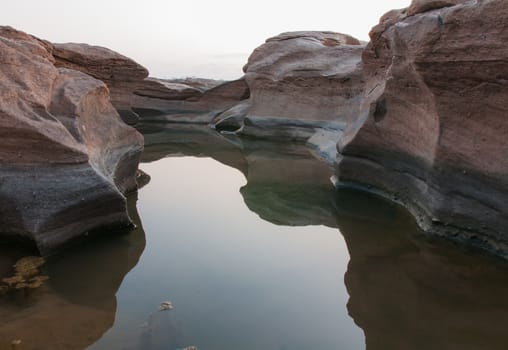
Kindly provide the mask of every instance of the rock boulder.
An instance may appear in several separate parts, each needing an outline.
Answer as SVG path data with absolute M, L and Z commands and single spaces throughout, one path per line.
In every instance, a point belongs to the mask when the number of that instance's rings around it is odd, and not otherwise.
M 24 238 L 34 241 L 43 255 L 48 253 L 70 240 L 102 227 L 125 227 L 130 225 L 130 219 L 127 213 L 125 193 L 136 189 L 136 173 L 140 154 L 143 148 L 143 137 L 136 131 L 122 122 L 109 100 L 109 91 L 104 83 L 76 70 L 55 67 L 47 43 L 8 27 L 0 27 L 0 164 L 0 230 L 3 236 Z
M 284 136 L 299 139 L 306 139 L 313 134 L 315 128 L 326 128 L 340 130 L 355 119 L 363 87 L 363 78 L 361 68 L 361 56 L 364 46 L 358 40 L 346 35 L 330 32 L 288 32 L 269 39 L 252 53 L 244 69 L 246 81 L 251 92 L 250 101 L 251 106 L 246 117 L 246 126 L 243 132 L 263 136 L 272 133 L 277 137 Z

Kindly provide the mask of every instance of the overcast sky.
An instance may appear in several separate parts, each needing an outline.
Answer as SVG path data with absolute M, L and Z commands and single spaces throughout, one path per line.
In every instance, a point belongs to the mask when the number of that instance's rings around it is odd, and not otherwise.
M 0 14 L 0 24 L 9 25 L 53 42 L 85 42 L 91 44 L 105 46 L 132 58 L 149 69 L 152 76 L 163 78 L 191 76 L 232 79 L 242 75 L 241 69 L 251 52 L 268 38 L 285 31 L 306 30 L 328 30 L 350 34 L 362 40 L 368 40 L 368 33 L 384 13 L 391 9 L 407 7 L 411 0 L 324 0 L 302 1 L 253 0 L 249 2 L 220 0 L 182 0 L 178 1 L 162 0 L 89 0 L 83 1 L 61 0 L 18 0 L 3 2 Z

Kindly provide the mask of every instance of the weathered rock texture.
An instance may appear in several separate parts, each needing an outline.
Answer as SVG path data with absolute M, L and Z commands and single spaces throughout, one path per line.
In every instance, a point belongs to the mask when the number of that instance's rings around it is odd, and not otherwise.
M 508 240 L 508 124 L 508 49 L 505 44 L 508 40 L 506 21 L 508 10 L 507 2 L 500 0 L 484 1 L 415 1 L 408 10 L 393 11 L 384 16 L 371 33 L 372 40 L 362 56 L 367 83 L 358 121 L 348 130 L 338 146 L 341 156 L 338 165 L 339 180 L 363 184 L 395 197 L 411 209 L 425 229 L 461 240 L 467 240 L 491 250 L 506 251 Z
M 246 81 L 250 91 L 250 99 L 237 110 L 229 110 L 215 119 L 216 128 L 230 130 L 237 124 L 241 133 L 260 137 L 285 138 L 307 140 L 319 129 L 333 130 L 332 143 L 336 144 L 342 130 L 356 119 L 364 86 L 361 64 L 361 54 L 365 46 L 352 37 L 342 34 L 330 32 L 288 32 L 269 39 L 252 53 L 244 68 Z M 330 158 L 334 159 L 335 147 L 330 147 L 334 154 Z
M 50 44 L 8 27 L 0 27 L 0 230 L 3 235 L 27 238 L 34 241 L 43 255 L 64 243 L 89 231 L 104 226 L 125 227 L 130 225 L 124 194 L 136 188 L 136 174 L 139 157 L 143 147 L 143 138 L 138 132 L 124 124 L 109 101 L 108 89 L 104 83 L 85 74 L 71 69 L 54 67 Z
M 25 291 L 13 291 L 0 297 L 0 349 L 12 349 L 11 342 L 19 338 L 22 342 L 19 348 L 24 350 L 51 349 L 59 350 L 68 349 L 85 349 L 99 340 L 114 325 L 117 308 L 116 294 L 125 276 L 137 263 L 145 247 L 145 235 L 136 208 L 137 193 L 128 196 L 129 213 L 136 227 L 130 234 L 101 239 L 99 244 L 83 244 L 73 247 L 52 258 L 42 267 L 49 278 L 39 289 Z M 0 247 L 0 279 L 12 275 L 12 267 L 16 260 L 31 253 L 9 245 Z
M 244 68 L 246 81 L 251 91 L 251 107 L 246 118 L 254 125 L 285 125 L 298 127 L 307 125 L 311 127 L 322 126 L 340 129 L 354 120 L 363 88 L 361 69 L 361 54 L 363 47 L 359 41 L 349 36 L 328 32 L 295 32 L 285 33 L 269 39 L 252 53 L 247 64 Z
M 131 59 L 106 48 L 84 44 L 66 43 L 64 44 L 53 44 L 53 54 L 56 59 L 56 65 L 81 71 L 106 83 L 110 91 L 112 103 L 127 123 L 135 124 L 140 118 L 145 121 L 167 121 L 208 123 L 217 114 L 249 96 L 249 91 L 243 79 L 230 82 L 205 80 L 201 79 L 167 80 L 148 78 L 149 73 L 146 69 Z

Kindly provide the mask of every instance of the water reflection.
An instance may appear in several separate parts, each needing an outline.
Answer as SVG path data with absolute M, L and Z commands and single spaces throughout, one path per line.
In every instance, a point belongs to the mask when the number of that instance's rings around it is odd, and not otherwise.
M 430 240 L 420 232 L 409 215 L 399 207 L 376 197 L 348 189 L 334 190 L 329 180 L 333 170 L 317 159 L 303 145 L 257 141 L 223 136 L 205 127 L 151 124 L 142 126 L 146 143 L 142 166 L 153 172 L 154 181 L 141 191 L 139 205 L 149 239 L 147 244 L 136 209 L 137 196 L 129 199 L 130 213 L 139 228 L 127 235 L 107 237 L 78 246 L 50 260 L 44 268 L 51 280 L 30 298 L 0 298 L 0 349 L 10 349 L 11 340 L 22 339 L 23 349 L 175 349 L 197 344 L 200 349 L 324 349 L 337 348 L 378 350 L 391 349 L 505 349 L 508 338 L 504 326 L 508 320 L 508 267 L 499 261 L 442 241 Z M 16 259 L 34 252 L 10 246 L 0 249 L 0 276 L 8 276 Z M 216 162 L 159 162 L 162 158 L 183 156 L 210 158 L 239 170 L 245 178 L 214 167 Z M 158 303 L 170 297 L 177 307 L 170 312 L 157 312 Z M 237 200 L 240 195 L 246 206 L 264 220 L 253 220 L 250 212 L 239 207 Z M 340 231 L 347 245 L 348 257 L 337 237 Z M 345 294 L 342 277 L 346 264 L 345 283 L 350 298 Z M 189 185 L 185 179 L 198 172 Z M 188 168 L 177 172 L 174 165 Z
M 278 225 L 295 226 L 316 225 L 337 226 L 333 201 L 333 187 L 329 179 L 333 174 L 333 169 L 312 155 L 311 151 L 302 143 L 281 143 L 245 138 L 241 139 L 228 135 L 224 136 L 206 127 L 182 125 L 170 125 L 149 124 L 141 126 L 145 137 L 145 151 L 142 160 L 149 162 L 170 156 L 186 156 L 209 157 L 242 171 L 248 183 L 239 189 L 246 205 L 263 219 Z
M 377 198 L 368 199 L 369 206 L 366 211 L 364 196 L 353 192 L 339 193 L 339 228 L 346 240 L 351 255 L 345 279 L 346 286 L 350 295 L 348 309 L 355 322 L 365 331 L 367 350 L 401 349 L 505 349 L 508 338 L 505 327 L 508 317 L 508 270 L 506 263 L 457 246 L 452 243 L 429 239 L 421 235 L 410 217 L 398 208 Z
M 70 249 L 63 254 L 49 259 L 43 267 L 44 273 L 51 277 L 41 288 L 28 295 L 15 294 L 0 298 L 0 349 L 11 349 L 12 340 L 22 340 L 19 349 L 84 349 L 99 339 L 114 324 L 116 309 L 116 293 L 124 277 L 137 263 L 144 249 L 145 237 L 136 209 L 137 195 L 132 195 L 128 200 L 131 216 L 138 228 L 127 235 L 98 238 Z M 0 269 L 2 277 L 10 275 L 13 263 L 20 257 L 35 254 L 33 250 L 4 246 L 0 252 Z
M 199 136 L 193 132 L 191 152 L 185 151 L 190 145 L 173 144 L 173 131 L 154 128 L 148 138 L 147 157 L 154 156 L 152 149 L 163 149 L 164 141 L 173 151 L 196 156 L 208 156 L 242 171 L 249 182 L 240 189 L 247 206 L 265 220 L 282 225 L 297 225 L 322 224 L 339 229 L 346 241 L 350 256 L 345 282 L 349 295 L 348 310 L 355 323 L 364 330 L 367 350 L 390 349 L 505 349 L 508 339 L 504 326 L 508 320 L 508 266 L 499 260 L 487 257 L 478 252 L 466 250 L 448 242 L 430 239 L 422 234 L 406 211 L 395 205 L 373 196 L 344 188 L 334 194 L 329 185 L 330 169 L 312 157 L 304 147 L 299 145 L 280 145 L 248 140 L 229 140 L 202 129 Z M 154 158 L 165 156 L 163 151 Z

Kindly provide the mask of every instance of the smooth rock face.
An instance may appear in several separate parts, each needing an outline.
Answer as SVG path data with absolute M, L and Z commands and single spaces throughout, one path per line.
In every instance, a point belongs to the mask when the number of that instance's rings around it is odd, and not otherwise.
M 330 32 L 289 32 L 269 39 L 252 53 L 244 69 L 246 81 L 251 91 L 250 102 L 251 106 L 247 115 L 243 133 L 264 136 L 287 137 L 299 139 L 306 139 L 314 133 L 314 128 L 343 129 L 356 118 L 363 87 L 363 77 L 361 67 L 361 54 L 364 47 L 358 40 L 346 35 Z
M 338 175 L 341 181 L 358 183 L 369 186 L 394 197 L 410 208 L 425 229 L 502 253 L 506 252 L 508 240 L 508 144 L 506 140 L 508 136 L 508 78 L 508 48 L 504 44 L 508 39 L 505 21 L 508 15 L 508 7 L 503 0 L 471 1 L 410 16 L 403 10 L 389 12 L 371 32 L 372 40 L 362 55 L 367 83 L 358 121 L 351 125 L 338 145 L 339 152 Z M 416 0 L 411 6 L 416 14 L 415 5 L 424 3 Z
M 138 132 L 124 124 L 109 101 L 108 89 L 104 83 L 78 71 L 65 68 L 56 68 L 53 64 L 54 59 L 43 42 L 26 34 L 7 27 L 0 27 L 0 50 L 1 54 L 0 77 L 0 197 L 0 229 L 2 234 L 13 237 L 24 237 L 36 242 L 41 253 L 45 254 L 73 238 L 103 226 L 124 227 L 130 225 L 124 193 L 136 189 L 136 174 L 139 157 L 143 147 L 143 138 Z
M 230 82 L 208 80 L 204 79 L 184 79 L 168 80 L 148 78 L 148 70 L 129 58 L 105 48 L 83 44 L 67 43 L 65 44 L 53 44 L 53 54 L 56 59 L 56 65 L 81 71 L 105 82 L 110 91 L 111 101 L 127 124 L 135 124 L 141 119 L 145 121 L 165 121 L 209 123 L 214 116 L 249 96 L 248 88 L 243 79 Z

